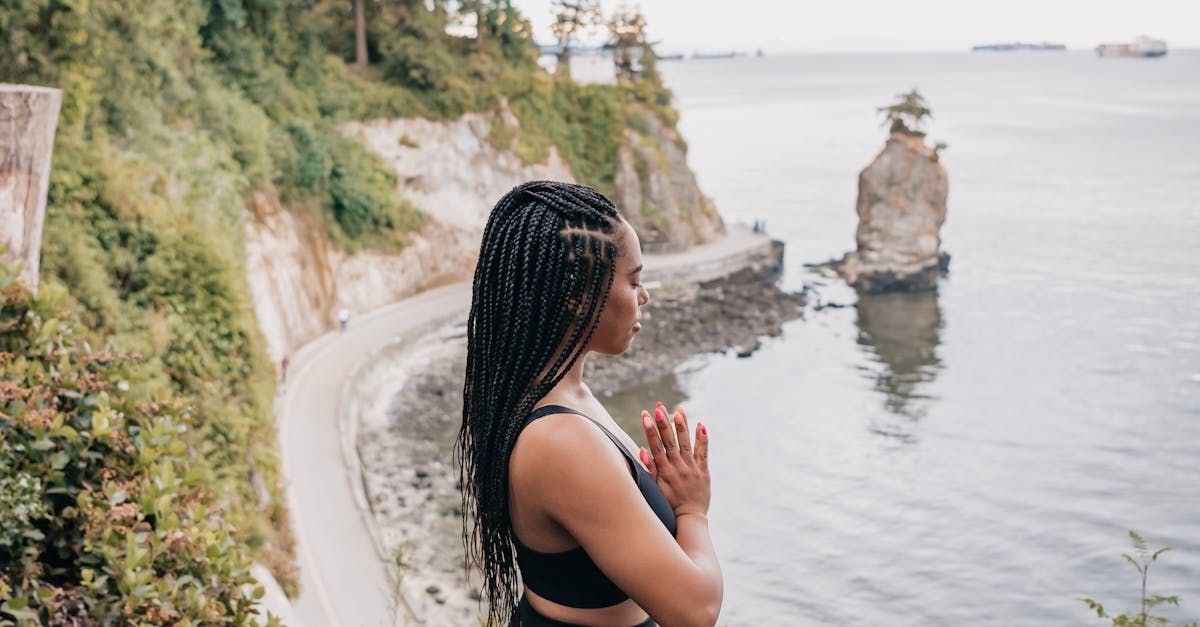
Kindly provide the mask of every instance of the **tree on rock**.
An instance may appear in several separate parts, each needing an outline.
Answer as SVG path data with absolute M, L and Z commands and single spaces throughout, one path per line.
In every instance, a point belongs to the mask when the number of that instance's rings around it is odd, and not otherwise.
M 876 108 L 878 112 L 884 115 L 883 125 L 889 126 L 889 132 L 904 132 L 916 135 L 924 135 L 922 127 L 927 119 L 932 119 L 932 112 L 924 98 L 915 87 L 908 92 L 896 95 L 897 101 L 890 105 Z
M 870 164 L 860 172 L 856 210 L 859 220 L 856 236 L 857 249 L 848 253 L 836 265 L 838 272 L 858 290 L 871 293 L 936 289 L 938 278 L 948 270 L 949 255 L 941 250 L 940 228 L 946 218 L 948 190 L 948 174 L 938 158 L 946 143 L 940 142 L 932 149 L 926 145 L 922 124 L 932 116 L 930 108 L 916 88 L 897 96 L 896 103 L 878 109 L 890 126 L 889 136 L 883 149 Z

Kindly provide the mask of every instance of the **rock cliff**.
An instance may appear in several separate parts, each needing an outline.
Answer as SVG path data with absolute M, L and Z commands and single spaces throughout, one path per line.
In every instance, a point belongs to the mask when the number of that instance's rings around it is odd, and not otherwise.
M 397 175 L 397 192 L 429 216 L 421 230 L 410 234 L 404 250 L 398 254 L 367 252 L 348 254 L 331 245 L 320 216 L 285 209 L 271 191 L 251 194 L 245 232 L 247 270 L 256 312 L 275 362 L 332 326 L 335 311 L 344 307 L 354 313 L 365 312 L 437 285 L 471 278 L 483 226 L 495 201 L 516 184 L 532 179 L 575 180 L 570 170 L 553 146 L 543 164 L 525 164 L 511 147 L 498 147 L 489 139 L 496 123 L 505 126 L 509 136 L 519 131 L 517 119 L 503 106 L 498 113 L 472 113 L 450 122 L 436 122 L 420 118 L 390 119 L 351 123 L 342 128 L 391 165 Z M 628 128 L 620 151 L 614 201 L 638 231 L 647 251 L 682 250 L 724 232 L 724 226 L 712 203 L 702 195 L 686 162 L 686 148 L 678 133 L 646 110 L 642 133 Z
M 710 200 L 701 193 L 695 178 L 686 161 L 686 144 L 676 129 L 666 125 L 644 105 L 633 104 L 629 116 L 638 123 L 632 128 L 626 128 L 618 154 L 614 201 L 638 233 L 646 252 L 667 252 L 683 250 L 695 244 L 708 241 L 725 232 L 723 221 Z
M 857 250 L 846 254 L 837 266 L 839 272 L 849 283 L 866 292 L 935 289 L 938 277 L 948 269 L 949 255 L 940 250 L 940 227 L 946 218 L 948 189 L 948 176 L 933 150 L 924 144 L 924 135 L 900 131 L 892 132 L 881 152 L 860 174 L 857 207 L 859 222 L 856 235 Z

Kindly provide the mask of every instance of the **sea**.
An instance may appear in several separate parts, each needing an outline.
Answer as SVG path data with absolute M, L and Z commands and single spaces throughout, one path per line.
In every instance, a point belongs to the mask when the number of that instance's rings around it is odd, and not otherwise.
M 1113 614 L 1140 611 L 1142 578 L 1122 553 L 1137 557 L 1128 532 L 1137 531 L 1151 550 L 1171 546 L 1148 570 L 1148 593 L 1179 596 L 1179 607 L 1161 606 L 1154 612 L 1180 622 L 1200 618 L 1200 50 L 1175 50 L 1159 59 L 1099 59 L 1092 51 L 802 55 L 660 62 L 700 186 L 729 222 L 764 221 L 770 235 L 787 243 L 781 287 L 811 290 L 806 312 L 747 359 L 732 353 L 701 356 L 608 403 L 620 407 L 680 402 L 711 431 L 711 529 L 726 583 L 721 625 L 1104 625 L 1079 598 L 1092 596 Z M 948 215 L 940 234 L 952 263 L 936 292 L 866 296 L 806 265 L 837 258 L 855 247 L 857 177 L 887 139 L 877 109 L 916 87 L 932 109 L 927 140 L 946 142 L 941 158 L 949 176 Z M 614 414 L 636 441 L 643 441 L 636 412 Z

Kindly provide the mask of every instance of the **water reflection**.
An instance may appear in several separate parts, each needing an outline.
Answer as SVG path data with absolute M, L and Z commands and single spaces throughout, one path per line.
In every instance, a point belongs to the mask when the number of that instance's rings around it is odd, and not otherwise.
M 906 440 L 912 438 L 907 427 L 927 413 L 932 398 L 920 392 L 924 384 L 933 380 L 942 366 L 937 352 L 943 320 L 935 291 L 910 293 L 860 294 L 857 305 L 858 342 L 873 364 L 863 368 L 865 376 L 873 380 L 873 387 L 883 394 L 883 405 L 887 414 L 876 420 L 872 429 L 882 434 Z M 897 422 L 897 417 L 906 419 Z

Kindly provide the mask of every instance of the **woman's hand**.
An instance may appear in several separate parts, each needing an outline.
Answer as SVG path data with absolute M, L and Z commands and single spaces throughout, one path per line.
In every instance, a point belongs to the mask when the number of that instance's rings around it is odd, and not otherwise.
M 710 501 L 710 479 L 708 463 L 708 434 L 703 424 L 698 423 L 693 447 L 686 415 L 681 405 L 677 407 L 673 416 L 668 417 L 666 407 L 660 401 L 655 408 L 653 417 L 643 409 L 642 419 L 649 450 L 640 449 L 639 454 L 660 487 L 677 516 L 690 513 L 707 515 Z

